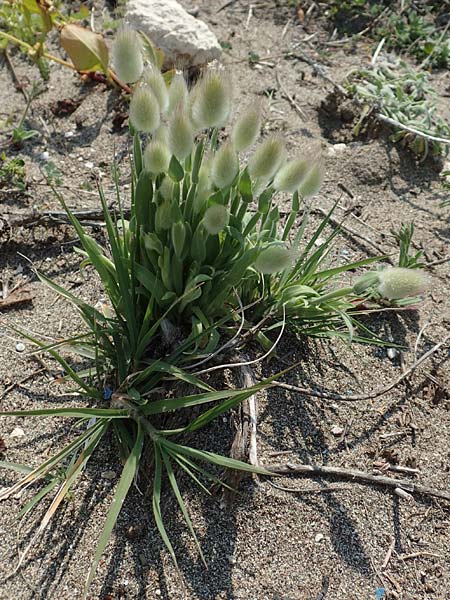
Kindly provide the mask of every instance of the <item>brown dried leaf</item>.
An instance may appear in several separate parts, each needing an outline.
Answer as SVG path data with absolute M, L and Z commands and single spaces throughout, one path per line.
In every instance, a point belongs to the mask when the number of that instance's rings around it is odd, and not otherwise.
M 8 309 L 20 304 L 31 302 L 35 296 L 35 294 L 32 290 L 25 286 L 23 286 L 18 288 L 13 291 L 5 298 L 0 298 L 0 310 Z
M 75 24 L 67 24 L 60 30 L 60 42 L 62 46 L 66 51 L 78 71 L 99 71 L 107 72 L 109 59 L 108 49 L 102 35 L 94 32 Z

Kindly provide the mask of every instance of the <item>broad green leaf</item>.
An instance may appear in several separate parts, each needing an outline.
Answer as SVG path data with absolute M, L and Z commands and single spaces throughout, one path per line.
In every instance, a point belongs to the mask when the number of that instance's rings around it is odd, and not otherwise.
M 61 45 L 66 51 L 78 71 L 96 71 L 100 70 L 106 73 L 108 69 L 108 64 L 109 58 L 107 45 L 101 34 L 93 32 L 76 24 L 65 24 L 60 31 L 60 41 Z

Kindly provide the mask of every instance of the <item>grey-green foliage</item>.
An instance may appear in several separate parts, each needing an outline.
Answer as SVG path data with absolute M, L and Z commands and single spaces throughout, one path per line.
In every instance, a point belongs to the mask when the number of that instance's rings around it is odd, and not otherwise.
M 347 81 L 347 88 L 350 94 L 363 106 L 361 117 L 354 132 L 358 134 L 365 119 L 373 113 L 379 113 L 409 127 L 427 135 L 450 139 L 450 126 L 439 114 L 435 101 L 435 92 L 429 84 L 428 75 L 425 71 L 420 72 L 409 67 L 404 62 L 400 61 L 395 65 L 382 63 L 366 69 L 360 69 L 350 74 Z M 395 142 L 402 141 L 406 144 L 418 155 L 424 158 L 429 154 L 448 154 L 448 146 L 393 126 L 395 131 L 390 138 Z

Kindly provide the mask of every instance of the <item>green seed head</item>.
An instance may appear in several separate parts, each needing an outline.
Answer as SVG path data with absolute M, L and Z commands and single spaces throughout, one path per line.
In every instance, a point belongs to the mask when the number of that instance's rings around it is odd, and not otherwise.
M 145 149 L 143 157 L 144 166 L 146 170 L 153 174 L 157 174 L 165 172 L 168 170 L 170 161 L 170 152 L 167 145 L 157 139 L 153 139 L 148 144 Z
M 158 128 L 153 134 L 152 139 L 155 140 L 159 141 L 167 146 L 169 145 L 169 133 L 167 125 L 161 124 Z
M 260 144 L 251 158 L 249 162 L 249 172 L 251 177 L 256 180 L 268 180 L 273 177 L 286 159 L 286 150 L 283 142 L 279 136 L 271 136 Z
M 154 94 L 148 86 L 138 86 L 134 92 L 131 99 L 129 112 L 129 116 L 131 123 L 136 129 L 145 133 L 151 133 L 159 127 L 160 123 L 160 109 L 158 101 Z
M 225 206 L 221 205 L 213 205 L 206 210 L 203 219 L 203 224 L 207 232 L 211 235 L 217 235 L 221 231 L 228 225 L 229 219 L 229 211 Z
M 172 116 L 169 122 L 169 146 L 171 153 L 181 160 L 185 159 L 190 153 L 192 149 L 194 136 L 191 123 L 184 109 L 178 108 Z
M 167 111 L 169 103 L 169 96 L 167 87 L 164 78 L 159 70 L 153 67 L 149 67 L 144 71 L 143 80 L 150 88 L 154 94 L 158 102 L 161 112 L 165 113 Z
M 313 196 L 318 192 L 323 182 L 324 175 L 324 171 L 322 163 L 318 160 L 310 169 L 301 183 L 298 189 L 299 192 L 302 197 L 305 198 Z
M 237 151 L 242 151 L 248 148 L 255 142 L 259 135 L 261 127 L 261 111 L 259 106 L 255 107 L 250 107 L 239 116 L 232 130 L 231 137 L 233 144 Z
M 311 164 L 308 160 L 296 158 L 286 163 L 277 173 L 274 179 L 273 185 L 276 190 L 293 193 L 297 190 L 311 167 Z
M 256 259 L 254 266 L 260 272 L 264 274 L 274 274 L 289 268 L 293 262 L 293 256 L 292 251 L 285 247 L 281 246 L 272 246 L 263 250 Z
M 133 83 L 141 77 L 143 70 L 143 61 L 140 41 L 136 32 L 130 28 L 126 27 L 118 32 L 112 46 L 112 61 L 117 75 L 121 81 L 128 83 Z
M 200 129 L 214 127 L 221 127 L 227 120 L 231 111 L 232 93 L 232 87 L 230 78 L 224 73 L 217 70 L 213 70 L 207 72 L 194 89 L 192 99 L 192 115 L 193 121 Z
M 169 106 L 168 111 L 170 115 L 174 111 L 179 107 L 185 108 L 187 104 L 189 93 L 185 79 L 182 73 L 176 73 L 172 79 L 169 89 L 168 93 L 169 97 Z
M 212 162 L 211 174 L 212 180 L 216 187 L 221 189 L 230 186 L 239 171 L 239 162 L 238 157 L 231 143 L 224 143 L 216 153 Z
M 171 178 L 167 176 L 165 176 L 159 188 L 159 191 L 163 199 L 167 201 L 171 200 L 173 195 L 174 188 L 174 184 Z
M 378 291 L 385 299 L 396 300 L 416 296 L 421 294 L 427 289 L 429 282 L 429 278 L 422 270 L 416 269 L 411 269 L 400 267 L 388 267 L 378 273 L 380 283 L 378 287 Z

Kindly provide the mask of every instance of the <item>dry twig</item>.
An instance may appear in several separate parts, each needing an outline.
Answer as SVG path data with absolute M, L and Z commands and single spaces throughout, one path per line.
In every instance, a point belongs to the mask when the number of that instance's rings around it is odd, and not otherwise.
M 418 484 L 409 480 L 391 478 L 372 474 L 357 470 L 339 467 L 323 466 L 288 462 L 288 463 L 261 465 L 267 470 L 274 474 L 283 475 L 293 474 L 316 475 L 324 477 L 338 477 L 364 483 L 372 483 L 378 485 L 392 488 L 394 490 L 398 488 L 413 494 L 436 497 L 450 502 L 450 493 Z
M 373 399 L 385 394 L 397 386 L 417 369 L 422 364 L 427 360 L 441 348 L 446 345 L 450 338 L 450 334 L 424 354 L 397 378 L 387 385 L 368 393 L 351 395 L 344 395 L 331 392 L 323 392 L 297 386 L 281 382 L 272 382 L 271 387 L 279 387 L 305 395 L 324 399 L 351 402 Z

